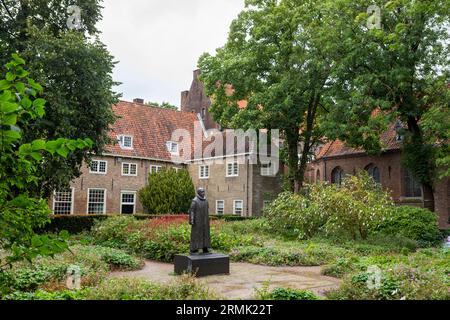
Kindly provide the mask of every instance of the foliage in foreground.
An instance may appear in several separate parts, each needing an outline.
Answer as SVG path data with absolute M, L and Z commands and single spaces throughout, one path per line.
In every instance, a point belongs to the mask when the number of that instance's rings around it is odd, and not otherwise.
M 6 300 L 205 300 L 218 299 L 219 297 L 214 293 L 191 277 L 187 276 L 182 276 L 168 284 L 157 284 L 142 279 L 124 278 L 114 278 L 101 281 L 97 286 L 93 287 L 85 288 L 79 291 L 64 290 L 52 292 L 41 290 L 32 293 L 20 292 L 16 292 L 5 297 Z
M 33 230 L 42 227 L 49 222 L 50 211 L 47 202 L 37 190 L 41 189 L 39 171 L 41 165 L 64 158 L 75 152 L 90 149 L 93 143 L 90 139 L 69 140 L 61 138 L 51 141 L 36 139 L 29 142 L 24 131 L 41 120 L 45 114 L 45 100 L 39 97 L 43 92 L 43 87 L 27 76 L 29 72 L 25 70 L 25 61 L 16 54 L 12 54 L 13 59 L 5 65 L 6 74 L 0 81 L 0 249 L 6 249 L 11 254 L 0 261 L 0 274 L 4 267 L 14 262 L 26 259 L 30 261 L 40 255 L 51 255 L 62 252 L 67 249 L 67 233 L 62 233 L 59 238 L 47 235 L 36 235 Z
M 37 259 L 31 264 L 25 262 L 15 265 L 12 269 L 6 270 L 1 274 L 0 285 L 0 295 L 17 291 L 26 292 L 33 292 L 39 289 L 54 291 L 65 288 L 66 273 L 69 266 L 74 265 L 81 267 L 81 283 L 83 287 L 97 285 L 111 271 L 124 271 L 137 270 L 142 268 L 143 264 L 142 260 L 128 254 L 122 250 L 95 246 L 75 245 L 68 251 L 57 255 L 53 258 L 43 257 Z

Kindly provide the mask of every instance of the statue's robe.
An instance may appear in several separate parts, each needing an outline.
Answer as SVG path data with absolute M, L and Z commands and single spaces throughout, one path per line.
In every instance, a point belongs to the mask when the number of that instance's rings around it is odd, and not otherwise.
M 189 212 L 189 221 L 192 227 L 191 236 L 190 250 L 195 251 L 206 248 L 211 248 L 210 230 L 209 211 L 208 201 L 206 199 L 202 199 L 197 196 L 192 202 Z

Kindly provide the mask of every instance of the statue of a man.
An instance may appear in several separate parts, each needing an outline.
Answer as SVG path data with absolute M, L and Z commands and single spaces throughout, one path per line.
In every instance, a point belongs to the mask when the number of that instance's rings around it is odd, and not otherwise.
M 205 189 L 199 188 L 197 191 L 197 196 L 193 200 L 189 212 L 189 222 L 192 227 L 190 249 L 191 254 L 199 253 L 198 252 L 201 248 L 204 253 L 208 253 L 211 246 L 210 232 L 209 213 L 209 209 L 208 202 L 206 198 L 206 194 Z

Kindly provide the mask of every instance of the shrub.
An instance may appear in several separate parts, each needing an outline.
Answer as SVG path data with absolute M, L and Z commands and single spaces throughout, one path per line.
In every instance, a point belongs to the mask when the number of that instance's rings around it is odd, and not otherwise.
M 294 194 L 288 192 L 280 195 L 264 212 L 272 231 L 304 239 L 309 238 L 323 231 L 329 236 L 346 235 L 355 240 L 359 237 L 365 239 L 377 229 L 383 221 L 391 215 L 394 206 L 389 195 L 380 188 L 367 173 L 361 173 L 356 176 L 348 176 L 341 187 L 333 185 L 319 184 L 310 186 L 304 191 L 304 195 Z
M 328 234 L 341 233 L 350 235 L 355 241 L 359 235 L 364 240 L 379 227 L 383 221 L 391 215 L 394 207 L 392 200 L 386 192 L 382 191 L 380 186 L 374 182 L 372 178 L 365 172 L 361 172 L 356 176 L 349 176 L 344 180 L 343 185 L 339 188 L 335 186 L 330 186 L 326 188 L 324 193 L 318 195 L 317 199 L 320 203 L 320 207 L 328 212 L 329 218 L 326 224 L 325 229 Z
M 313 293 L 309 291 L 303 290 L 299 290 L 288 288 L 275 288 L 274 290 L 270 291 L 269 287 L 271 282 L 265 282 L 261 289 L 256 289 L 256 299 L 261 300 L 282 300 L 286 301 L 291 300 L 319 300 L 319 298 Z
M 88 300 L 206 300 L 215 298 L 214 293 L 210 292 L 205 286 L 198 282 L 194 278 L 187 276 L 183 276 L 168 284 L 161 285 L 149 282 L 141 279 L 123 278 L 108 279 L 88 292 L 86 298 Z
M 422 246 L 426 246 L 439 244 L 442 240 L 442 235 L 438 228 L 438 218 L 436 214 L 428 210 L 420 208 L 408 206 L 403 206 L 395 209 L 394 214 L 390 215 L 380 226 L 378 230 L 383 234 L 394 235 L 400 235 L 417 241 Z
M 309 291 L 301 290 L 297 290 L 286 288 L 277 288 L 273 290 L 271 295 L 273 300 L 319 300 L 319 299 L 316 295 Z
M 327 217 L 324 211 L 319 210 L 317 204 L 304 196 L 288 192 L 286 192 L 279 195 L 264 211 L 264 215 L 268 222 L 271 231 L 275 233 L 281 233 L 287 236 L 296 237 L 302 239 L 309 238 L 316 234 L 327 221 Z
M 433 272 L 421 271 L 408 266 L 399 265 L 394 268 L 384 272 L 381 280 L 381 284 L 379 288 L 370 288 L 367 284 L 370 275 L 365 272 L 346 277 L 340 288 L 336 290 L 331 291 L 326 294 L 329 299 L 338 300 L 433 300 L 449 300 L 450 296 L 449 285 L 445 283 L 440 275 Z
M 195 195 L 195 189 L 191 178 L 187 170 L 181 170 L 177 171 L 173 169 L 164 169 L 162 171 L 150 174 L 148 178 L 148 185 L 139 191 L 139 198 L 144 207 L 149 214 L 164 214 L 187 213 L 190 207 L 191 202 Z

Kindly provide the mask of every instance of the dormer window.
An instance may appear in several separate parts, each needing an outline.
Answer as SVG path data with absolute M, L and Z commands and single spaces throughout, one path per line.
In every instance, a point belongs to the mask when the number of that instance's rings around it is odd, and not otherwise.
M 133 138 L 132 136 L 124 135 L 120 135 L 119 137 L 118 135 L 118 140 L 119 144 L 122 149 L 127 149 L 132 150 L 133 148 Z
M 170 141 L 166 144 L 168 152 L 170 152 L 172 154 L 178 154 L 179 152 L 179 144 L 175 142 Z

